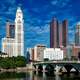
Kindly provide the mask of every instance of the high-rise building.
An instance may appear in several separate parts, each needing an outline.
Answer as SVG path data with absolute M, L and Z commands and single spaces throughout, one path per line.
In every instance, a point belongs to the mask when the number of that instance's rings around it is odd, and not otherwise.
M 3 38 L 2 41 L 2 52 L 7 53 L 9 57 L 16 56 L 24 56 L 24 36 L 23 23 L 24 23 L 23 18 L 23 14 L 21 9 L 20 8 L 19 6 L 16 13 L 15 25 L 13 24 L 9 24 L 11 23 L 7 22 L 7 28 L 6 32 L 7 30 L 6 37 L 7 38 Z
M 9 38 L 15 38 L 15 25 L 10 23 L 11 22 L 7 21 L 6 33 L 6 37 Z
M 63 47 L 66 47 L 67 45 L 68 31 L 68 28 L 67 30 L 68 25 L 68 21 L 66 20 L 65 19 L 62 23 L 62 43 Z
M 62 32 L 62 23 L 59 23 L 59 47 L 60 47 L 64 46 L 62 44 L 62 37 L 63 39 Z
M 20 7 L 19 6 L 16 13 L 15 24 L 15 52 L 16 50 L 15 55 L 18 56 L 23 56 L 24 54 L 24 36 L 23 23 L 24 25 L 23 15 L 22 11 Z
M 76 30 L 75 37 L 75 45 L 78 46 L 80 45 L 80 22 L 78 22 L 76 26 Z
M 56 18 L 53 18 L 52 22 L 50 24 L 50 46 L 51 48 L 55 48 L 58 47 L 59 43 L 59 39 L 58 30 L 59 32 L 58 24 L 58 20 L 57 22 Z
M 60 23 L 55 19 L 57 18 L 54 18 L 51 23 L 50 26 L 50 48 L 58 48 L 63 46 L 64 47 L 68 46 L 67 45 L 67 30 L 68 22 L 69 21 L 65 20 L 61 23 Z

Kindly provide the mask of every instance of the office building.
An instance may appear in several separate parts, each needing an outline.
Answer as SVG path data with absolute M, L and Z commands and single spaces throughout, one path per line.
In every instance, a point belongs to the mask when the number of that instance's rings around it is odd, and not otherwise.
M 63 54 L 63 50 L 62 50 L 59 48 L 48 48 L 44 49 L 44 59 L 55 60 L 63 60 L 64 56 Z
M 59 31 L 58 24 L 58 20 L 57 22 L 56 18 L 53 18 L 52 22 L 50 24 L 50 46 L 51 48 L 55 48 L 58 47 L 59 42 L 59 38 L 58 31 Z
M 7 54 L 9 58 L 10 57 L 15 56 L 15 46 L 14 48 L 15 44 L 14 41 L 16 41 L 12 38 L 2 38 L 2 52 Z
M 7 21 L 6 32 L 6 38 L 15 38 L 15 25 L 10 23 L 11 22 Z
M 76 26 L 76 30 L 75 37 L 75 44 L 76 46 L 80 46 L 80 22 L 78 22 Z
M 62 43 L 63 47 L 66 47 L 68 43 L 67 44 L 68 32 L 68 21 L 66 20 L 65 19 L 62 23 Z
M 67 46 L 67 37 L 68 33 L 67 29 L 68 25 L 68 21 L 66 20 L 65 20 L 61 23 L 57 22 L 59 21 L 55 19 L 57 18 L 53 18 L 52 22 L 50 24 L 50 48 L 54 48 L 65 47 Z
M 43 61 L 44 57 L 43 59 L 44 53 L 44 49 L 47 47 L 44 45 L 38 44 L 40 45 L 36 45 L 34 48 L 34 61 Z
M 62 48 L 63 47 L 62 40 L 63 36 L 62 35 L 62 23 L 59 23 L 59 47 Z

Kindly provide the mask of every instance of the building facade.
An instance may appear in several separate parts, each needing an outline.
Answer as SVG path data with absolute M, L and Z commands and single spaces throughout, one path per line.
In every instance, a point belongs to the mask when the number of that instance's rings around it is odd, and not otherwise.
M 66 20 L 65 20 L 61 23 L 58 22 L 58 19 L 57 21 L 55 17 L 50 24 L 50 48 L 54 48 L 65 47 L 67 46 L 67 36 L 68 32 L 67 29 L 68 25 L 68 21 Z
M 20 7 L 19 6 L 16 13 L 15 24 L 15 56 L 24 56 L 24 36 L 23 23 L 24 25 L 23 15 L 22 11 Z
M 27 52 L 29 52 L 31 62 L 32 61 L 34 61 L 34 48 L 29 48 L 28 47 Z
M 63 47 L 62 42 L 62 37 L 63 39 L 62 34 L 62 23 L 59 23 L 59 47 Z
M 14 42 L 16 41 L 12 38 L 3 38 L 2 41 L 2 52 L 6 53 L 8 56 L 9 57 L 16 56 L 14 55 L 15 51 L 15 46 L 14 48 L 15 44 Z
M 59 46 L 57 45 L 58 43 L 58 20 L 57 22 L 56 18 L 53 18 L 52 22 L 50 24 L 50 46 L 51 48 L 55 48 Z
M 78 58 L 80 51 L 80 46 L 74 46 L 73 45 L 72 50 L 73 55 L 72 56 L 76 57 L 78 60 Z
M 15 38 L 15 24 L 11 24 L 8 20 L 7 22 L 6 31 L 6 38 Z
M 59 48 L 46 48 L 44 51 L 44 59 L 55 60 L 63 60 L 64 55 L 63 54 L 63 50 L 62 50 Z
M 80 46 L 80 22 L 78 22 L 76 26 L 75 39 L 75 44 L 76 46 Z
M 36 45 L 34 48 L 34 61 L 43 61 L 44 57 L 43 59 L 44 54 L 44 50 L 46 47 L 47 46 L 43 45 L 39 44 L 41 45 Z
M 68 43 L 67 44 L 68 32 L 68 28 L 67 30 L 68 26 L 68 21 L 66 20 L 65 19 L 62 23 L 62 44 L 65 48 L 66 47 Z

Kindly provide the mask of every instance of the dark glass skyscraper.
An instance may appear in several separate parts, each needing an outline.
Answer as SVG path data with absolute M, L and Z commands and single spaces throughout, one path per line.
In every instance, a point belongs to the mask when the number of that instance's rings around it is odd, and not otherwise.
M 57 21 L 55 17 L 50 24 L 50 48 L 58 48 L 63 46 L 64 47 L 68 46 L 67 45 L 67 28 L 68 24 L 67 20 L 65 20 L 61 23 L 58 22 L 58 19 Z
M 15 38 L 15 25 L 8 22 L 7 21 L 6 33 L 6 37 L 9 38 Z
M 67 45 L 67 40 L 68 34 L 67 36 L 68 32 L 67 28 L 68 26 L 68 21 L 66 20 L 65 19 L 62 23 L 62 43 L 63 47 L 66 47 Z
M 58 36 L 58 22 L 55 17 L 50 24 L 50 46 L 51 48 L 55 48 L 58 47 L 58 39 L 59 41 Z

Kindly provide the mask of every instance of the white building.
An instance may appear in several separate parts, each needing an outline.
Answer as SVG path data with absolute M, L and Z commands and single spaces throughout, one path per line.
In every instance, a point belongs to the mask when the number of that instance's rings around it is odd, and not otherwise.
M 14 44 L 15 46 L 14 41 L 14 39 L 12 38 L 2 38 L 2 51 L 3 53 L 7 53 L 8 55 L 8 57 L 10 57 L 14 56 L 15 51 Z
M 44 51 L 44 59 L 46 59 L 46 58 L 50 60 L 63 60 L 63 50 L 62 50 L 59 48 L 46 48 Z
M 3 38 L 2 41 L 2 51 L 3 53 L 7 53 L 9 57 L 16 56 L 24 56 L 24 36 L 23 23 L 24 23 L 22 10 L 21 9 L 19 6 L 16 13 L 15 24 L 15 37 L 13 38 Z
M 16 13 L 15 26 L 15 56 L 24 56 L 24 36 L 23 23 L 24 25 L 23 15 L 22 11 L 20 7 L 19 6 Z

